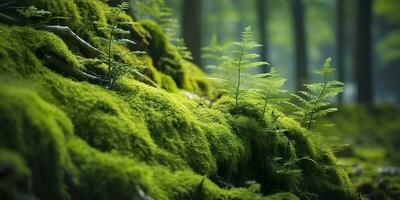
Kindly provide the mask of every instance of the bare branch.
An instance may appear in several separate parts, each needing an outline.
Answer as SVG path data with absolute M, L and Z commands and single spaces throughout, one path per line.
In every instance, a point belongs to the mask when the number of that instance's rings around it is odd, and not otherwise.
M 60 37 L 67 43 L 72 43 L 73 45 L 78 47 L 87 57 L 92 58 L 98 57 L 104 55 L 105 55 L 105 53 L 94 47 L 90 44 L 81 38 L 68 27 L 66 26 L 62 26 L 54 25 L 56 26 L 50 25 L 40 25 L 35 27 L 52 32 L 56 34 Z

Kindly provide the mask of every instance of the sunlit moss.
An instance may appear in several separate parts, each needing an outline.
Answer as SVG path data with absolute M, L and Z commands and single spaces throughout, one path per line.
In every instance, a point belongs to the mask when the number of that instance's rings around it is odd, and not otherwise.
M 138 70 L 157 83 L 160 87 L 151 87 L 126 76 L 117 81 L 112 91 L 98 85 L 76 81 L 57 70 L 58 65 L 48 65 L 43 58 L 43 53 L 51 53 L 72 67 L 84 70 L 95 69 L 100 72 L 105 70 L 104 66 L 95 66 L 95 60 L 78 59 L 57 35 L 25 27 L 0 25 L 0 84 L 0 107 L 1 113 L 0 148 L 13 152 L 9 160 L 19 166 L 17 171 L 31 178 L 33 196 L 45 199 L 74 199 L 76 195 L 84 199 L 127 199 L 138 198 L 140 191 L 156 199 L 182 199 L 196 197 L 204 199 L 298 199 L 294 194 L 282 193 L 265 197 L 258 193 L 270 194 L 278 191 L 301 194 L 297 189 L 329 196 L 333 193 L 344 199 L 352 195 L 346 174 L 338 168 L 323 170 L 336 164 L 335 158 L 329 150 L 322 150 L 315 147 L 307 131 L 291 118 L 283 116 L 274 122 L 270 119 L 264 119 L 255 102 L 247 97 L 236 110 L 232 99 L 223 97 L 209 108 L 202 104 L 188 99 L 179 94 L 180 89 L 191 91 L 200 95 L 212 97 L 214 89 L 203 73 L 193 64 L 183 59 L 154 22 L 144 21 L 133 25 L 140 30 L 143 48 L 148 53 L 121 57 L 125 62 L 139 66 Z M 43 1 L 37 0 L 32 2 L 40 8 L 52 11 L 57 15 L 71 16 L 71 20 L 60 20 L 60 24 L 66 24 L 78 32 L 83 28 L 83 37 L 89 41 L 95 41 L 95 36 L 101 36 L 90 23 L 95 20 L 107 23 L 105 12 L 108 8 L 104 2 L 92 0 Z M 287 162 L 296 162 L 291 167 L 302 172 L 300 181 L 278 171 L 275 165 L 283 166 Z M 245 181 L 254 180 L 261 184 L 261 191 L 254 191 L 250 188 L 243 188 Z M 115 46 L 116 51 L 126 52 L 130 50 L 126 47 Z M 333 183 L 339 190 L 331 189 L 325 182 Z M 319 165 L 305 159 L 298 162 L 303 156 L 316 161 Z M 284 131 L 277 132 L 272 129 L 277 125 Z M 233 185 L 231 189 L 221 188 L 224 184 Z M 281 158 L 283 163 L 275 163 L 276 158 Z M 123 16 L 128 20 L 133 20 L 128 16 Z

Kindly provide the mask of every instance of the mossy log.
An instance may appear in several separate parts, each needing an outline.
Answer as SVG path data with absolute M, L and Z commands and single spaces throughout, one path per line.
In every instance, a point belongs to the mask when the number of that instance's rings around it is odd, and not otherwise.
M 107 55 L 100 50 L 96 48 L 86 41 L 80 37 L 67 26 L 51 25 L 43 25 L 39 24 L 32 27 L 42 30 L 45 30 L 53 33 L 60 37 L 69 47 L 73 47 L 79 49 L 79 51 L 84 53 L 86 57 L 91 58 L 95 58 Z M 47 63 L 50 68 L 61 74 L 73 77 L 80 81 L 87 81 L 94 84 L 103 84 L 104 80 L 100 77 L 89 74 L 76 68 L 72 66 L 61 58 L 56 57 L 49 52 L 45 55 L 43 55 L 44 63 Z M 24 24 L 22 21 L 8 15 L 0 13 L 0 22 L 5 24 L 14 25 L 20 25 Z M 138 80 L 154 87 L 159 87 L 156 83 L 142 74 L 136 70 L 132 70 L 132 75 Z

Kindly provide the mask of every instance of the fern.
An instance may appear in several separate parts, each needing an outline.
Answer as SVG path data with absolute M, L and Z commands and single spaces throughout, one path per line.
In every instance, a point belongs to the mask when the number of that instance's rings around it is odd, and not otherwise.
M 287 103 L 289 99 L 285 98 L 287 91 L 280 88 L 285 84 L 286 80 L 279 75 L 274 67 L 272 67 L 269 73 L 266 73 L 254 75 L 255 87 L 254 91 L 255 91 L 258 97 L 261 101 L 261 107 L 263 119 L 265 118 L 266 111 L 268 106 L 272 107 L 279 110 L 281 104 Z M 273 109 L 271 109 L 271 116 L 274 120 L 276 117 Z
M 239 100 L 241 96 L 245 91 L 243 87 L 247 81 L 250 84 L 252 76 L 247 73 L 246 70 L 267 64 L 266 62 L 258 62 L 253 60 L 259 57 L 259 55 L 251 52 L 257 47 L 261 46 L 254 41 L 253 38 L 252 28 L 249 26 L 244 29 L 242 34 L 242 38 L 240 42 L 236 42 L 232 43 L 232 49 L 230 52 L 230 56 L 222 56 L 222 61 L 221 66 L 215 69 L 216 80 L 222 85 L 225 92 L 235 98 L 235 109 L 237 109 Z
M 193 60 L 192 54 L 187 48 L 183 38 L 179 38 L 178 40 L 177 38 L 177 46 L 176 44 L 179 53 L 184 59 L 189 60 Z
M 104 78 L 106 83 L 106 88 L 112 87 L 115 81 L 122 76 L 129 73 L 133 70 L 131 66 L 119 61 L 113 59 L 116 56 L 122 57 L 123 56 L 116 52 L 112 48 L 114 44 L 121 45 L 125 45 L 129 43 L 136 43 L 123 36 L 130 35 L 130 32 L 118 27 L 129 24 L 129 22 L 123 21 L 120 20 L 120 16 L 125 13 L 129 6 L 125 1 L 116 7 L 112 7 L 107 13 L 110 23 L 105 25 L 99 22 L 95 22 L 98 29 L 103 31 L 108 34 L 108 38 L 98 38 L 102 41 L 107 44 L 107 55 L 102 59 L 108 65 L 108 69 Z M 121 37 L 123 38 L 116 38 Z
M 306 91 L 299 91 L 299 95 L 295 94 L 292 94 L 293 97 L 297 99 L 301 106 L 294 105 L 296 109 L 295 115 L 299 118 L 306 128 L 310 130 L 313 122 L 317 119 L 337 111 L 337 108 L 333 107 L 329 101 L 328 102 L 329 98 L 334 97 L 343 91 L 344 84 L 341 82 L 333 80 L 328 80 L 329 77 L 335 69 L 332 66 L 332 59 L 328 58 L 324 63 L 322 70 L 315 70 L 314 73 L 323 78 L 323 82 L 320 83 L 304 84 Z
M 17 9 L 17 12 L 24 17 L 24 18 L 28 20 L 34 18 L 45 18 L 52 14 L 51 13 L 51 12 L 43 10 L 44 9 L 38 9 L 38 8 L 34 6 L 30 6 L 26 8 Z
M 205 59 L 209 60 L 209 62 L 213 63 L 217 63 L 217 65 L 221 63 L 222 59 L 221 59 L 225 53 L 226 49 L 227 49 L 226 45 L 220 45 L 218 39 L 217 35 L 214 33 L 211 38 L 209 46 L 205 47 L 202 48 L 202 58 Z M 215 65 L 210 65 L 205 68 L 214 69 L 215 67 Z
M 299 185 L 303 175 L 301 170 L 295 165 L 297 159 L 291 160 L 284 160 L 283 158 L 279 157 L 275 157 L 271 160 L 270 164 L 275 177 L 276 176 L 277 177 L 281 180 L 285 180 L 285 182 L 290 183 L 289 187 L 293 189 L 297 189 L 298 185 Z

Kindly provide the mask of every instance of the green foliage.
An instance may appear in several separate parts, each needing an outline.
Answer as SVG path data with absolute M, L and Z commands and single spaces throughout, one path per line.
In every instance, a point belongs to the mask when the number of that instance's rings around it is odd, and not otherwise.
M 242 38 L 240 42 L 236 42 L 232 43 L 233 48 L 230 52 L 231 55 L 222 57 L 222 61 L 219 65 L 215 70 L 216 79 L 222 86 L 225 93 L 235 98 L 235 108 L 237 108 L 239 100 L 242 97 L 246 90 L 244 87 L 248 80 L 252 78 L 245 70 L 267 64 L 266 62 L 257 62 L 253 60 L 259 57 L 259 55 L 252 52 L 255 48 L 261 46 L 253 40 L 252 28 L 250 27 L 246 27 L 242 33 Z
M 193 60 L 192 54 L 187 48 L 183 38 L 178 38 L 176 42 L 175 41 L 175 45 L 176 45 L 179 52 L 182 57 L 187 60 Z
M 66 20 L 70 19 L 68 17 L 60 16 L 52 16 L 55 15 L 51 12 L 43 9 L 38 9 L 36 6 L 32 5 L 31 6 L 24 8 L 19 8 L 15 10 L 25 19 L 25 20 L 28 26 L 32 25 L 33 23 L 36 24 L 44 24 L 49 22 L 53 20 L 58 20 L 62 19 Z
M 322 70 L 315 70 L 315 74 L 316 74 L 323 78 L 323 82 L 320 83 L 304 84 L 306 91 L 299 91 L 299 95 L 291 94 L 298 100 L 302 107 L 293 104 L 296 109 L 295 114 L 300 121 L 307 129 L 311 129 L 312 123 L 317 119 L 325 116 L 329 114 L 337 111 L 337 108 L 331 106 L 331 104 L 328 99 L 335 96 L 343 91 L 343 83 L 338 81 L 332 80 L 328 80 L 329 76 L 334 72 L 334 67 L 333 69 L 331 65 L 332 61 L 329 57 L 323 64 Z
M 216 34 L 213 34 L 211 38 L 210 45 L 202 48 L 202 58 L 205 59 L 206 59 L 213 64 L 220 64 L 222 60 L 222 58 L 226 51 L 227 47 L 219 44 L 218 38 Z M 212 69 L 216 69 L 216 66 L 214 65 L 210 65 L 206 67 L 212 70 Z
M 302 170 L 298 169 L 295 164 L 296 161 L 292 159 L 293 160 L 285 161 L 283 158 L 279 157 L 274 157 L 272 160 L 271 165 L 272 171 L 275 177 L 276 177 L 282 181 L 288 183 L 290 188 L 296 188 L 296 190 L 298 190 L 298 186 L 302 178 Z
M 42 18 L 42 19 L 47 17 L 52 14 L 51 13 L 51 12 L 40 9 L 40 10 L 34 6 L 28 6 L 30 7 L 19 9 L 17 9 L 17 12 L 21 15 L 27 20 L 29 20 L 33 18 Z
M 287 79 L 282 78 L 277 72 L 275 68 L 270 68 L 270 72 L 261 74 L 254 75 L 255 79 L 255 88 L 254 90 L 257 94 L 261 100 L 261 105 L 263 118 L 264 120 L 268 107 L 270 107 L 271 113 L 272 118 L 278 117 L 275 115 L 274 109 L 280 110 L 282 104 L 288 103 L 288 98 L 285 97 L 287 91 L 281 89 Z
M 108 38 L 99 38 L 107 43 L 107 56 L 103 59 L 106 64 L 107 62 L 108 68 L 106 74 L 104 78 L 106 83 L 105 84 L 106 88 L 109 88 L 113 86 L 114 82 L 122 76 L 131 73 L 135 70 L 131 65 L 125 63 L 114 59 L 115 56 L 121 56 L 121 54 L 113 49 L 113 45 L 125 45 L 129 43 L 135 44 L 136 43 L 123 36 L 130 35 L 130 32 L 118 27 L 129 24 L 131 23 L 126 21 L 121 21 L 121 15 L 126 13 L 124 12 L 129 8 L 129 3 L 124 2 L 116 7 L 112 7 L 109 12 L 107 12 L 111 24 L 104 24 L 100 22 L 95 23 L 98 25 L 98 29 L 104 31 L 108 33 Z M 117 38 L 118 36 L 123 38 L 119 39 Z
M 38 51 L 44 49 L 69 63 L 71 67 L 81 69 L 85 67 L 58 37 L 50 33 L 29 28 L 16 26 L 11 27 L 2 25 L 0 39 L 0 107 L 1 113 L 0 148 L 12 152 L 26 162 L 26 166 L 31 171 L 33 196 L 43 199 L 108 199 L 112 198 L 121 199 L 143 198 L 167 199 L 298 199 L 291 185 L 302 186 L 305 190 L 329 197 L 336 193 L 343 196 L 349 191 L 331 190 L 321 183 L 333 179 L 339 189 L 347 187 L 346 174 L 334 167 L 329 172 L 320 169 L 303 157 L 333 165 L 335 161 L 332 155 L 315 147 L 313 141 L 297 122 L 278 111 L 269 117 L 280 116 L 272 122 L 280 127 L 279 131 L 270 131 L 269 120 L 263 120 L 259 102 L 242 95 L 240 104 L 235 104 L 234 95 L 223 97 L 209 109 L 177 93 L 170 93 L 124 77 L 117 79 L 112 91 L 86 82 L 79 82 L 56 72 L 57 65 L 51 66 L 44 62 Z M 192 91 L 205 91 L 212 88 L 205 79 L 201 71 L 194 65 L 182 58 L 156 23 L 141 22 L 146 33 L 148 55 L 131 56 L 141 62 L 155 66 L 166 75 L 159 78 L 164 88 L 171 91 L 177 91 L 170 77 L 182 88 Z M 46 5 L 77 5 L 78 0 L 44 1 Z M 247 60 L 239 65 L 243 70 L 253 64 L 249 48 Z M 129 51 L 113 40 L 113 50 L 122 53 Z M 300 169 L 302 174 L 300 184 L 290 176 Z M 122 18 L 109 16 L 109 23 L 115 25 Z M 249 180 L 256 180 L 258 184 L 252 184 L 246 188 L 239 187 Z M 23 165 L 22 161 L 16 161 L 7 154 L 7 160 Z M 108 9 L 106 5 L 94 0 L 84 0 L 93 4 L 98 3 Z M 103 29 L 106 37 L 110 34 L 110 29 Z M 225 181 L 230 188 L 220 187 Z M 272 159 L 277 157 L 283 158 L 273 163 Z M 98 36 L 103 34 L 99 31 L 91 34 Z M 107 19 L 103 16 L 101 22 L 105 24 Z M 17 169 L 24 175 L 29 172 Z M 5 155 L 0 153 L 0 163 Z M 89 5 L 87 13 L 93 12 Z M 242 45 L 235 45 L 239 51 Z M 283 192 L 269 196 L 262 195 Z M 231 60 L 231 65 L 239 64 Z M 117 53 L 113 59 L 119 59 Z

